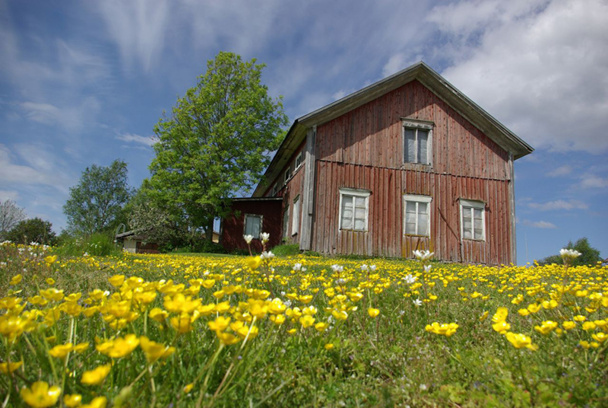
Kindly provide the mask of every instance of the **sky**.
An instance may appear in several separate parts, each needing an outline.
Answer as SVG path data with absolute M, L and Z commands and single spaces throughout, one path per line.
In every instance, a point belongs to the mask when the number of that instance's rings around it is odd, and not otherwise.
M 523 264 L 555 254 L 569 242 L 584 237 L 608 258 L 608 0 L 472 0 L 458 1 L 394 0 L 359 1 L 225 0 L 114 0 L 92 1 L 52 0 L 0 0 L 0 200 L 14 200 L 29 216 L 51 221 L 57 234 L 67 225 L 62 208 L 83 172 L 90 165 L 109 166 L 116 158 L 128 162 L 129 184 L 137 188 L 149 174 L 148 166 L 153 158 L 154 126 L 206 69 L 206 63 L 223 50 L 266 64 L 262 79 L 273 97 L 282 96 L 286 114 L 293 120 L 422 60 L 535 149 L 532 154 L 515 161 L 518 264 Z

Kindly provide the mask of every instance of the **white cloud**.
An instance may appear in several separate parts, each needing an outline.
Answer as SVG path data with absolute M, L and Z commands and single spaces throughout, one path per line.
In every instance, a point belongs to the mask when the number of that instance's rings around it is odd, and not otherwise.
M 568 165 L 563 165 L 547 173 L 547 176 L 552 177 L 560 177 L 565 176 L 571 174 L 573 170 L 572 166 Z
M 528 207 L 542 211 L 559 210 L 568 210 L 587 209 L 588 205 L 585 203 L 578 200 L 560 200 L 562 199 L 541 203 L 536 203 L 532 202 L 528 203 Z
M 604 178 L 594 175 L 584 175 L 581 179 L 579 186 L 584 189 L 604 189 L 608 188 L 608 178 Z
M 96 120 L 97 116 L 101 110 L 101 104 L 96 97 L 91 96 L 74 99 L 75 104 L 64 106 L 59 106 L 48 103 L 29 101 L 23 102 L 19 104 L 20 108 L 27 119 L 44 125 L 57 127 L 72 133 L 77 133 L 91 126 Z
M 8 200 L 17 201 L 19 197 L 19 193 L 18 191 L 10 190 L 0 190 L 0 201 L 6 201 Z
M 534 228 L 545 229 L 556 229 L 557 227 L 556 225 L 550 222 L 544 221 L 537 221 L 523 220 L 523 224 Z
M 604 52 L 608 38 L 608 3 L 602 0 L 502 1 L 478 1 L 461 2 L 435 8 L 432 13 L 432 19 L 453 44 L 445 52 L 451 55 L 451 66 L 442 73 L 448 80 L 535 147 L 560 151 L 579 150 L 597 154 L 608 151 L 608 139 L 605 135 L 608 113 L 608 54 Z
M 120 135 L 116 136 L 116 139 L 126 142 L 139 144 L 147 146 L 151 146 L 158 141 L 154 136 L 141 136 L 141 135 L 125 133 Z
M 15 148 L 15 152 L 11 152 L 5 145 L 0 144 L 0 168 L 2 168 L 2 172 L 0 172 L 0 185 L 18 185 L 21 187 L 24 185 L 44 185 L 51 186 L 60 191 L 67 191 L 67 184 L 69 179 L 58 164 L 61 161 L 48 152 L 48 147 L 32 145 L 28 146 L 24 145 L 19 145 Z M 28 165 L 16 163 L 17 156 Z

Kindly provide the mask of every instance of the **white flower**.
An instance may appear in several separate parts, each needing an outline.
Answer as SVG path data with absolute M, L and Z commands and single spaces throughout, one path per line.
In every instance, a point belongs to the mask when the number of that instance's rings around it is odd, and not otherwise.
M 244 235 L 243 237 L 247 244 L 249 245 L 251 242 L 253 238 L 253 236 L 251 235 Z
M 302 269 L 302 265 L 301 263 L 297 263 L 293 266 L 293 270 L 298 271 L 300 271 Z
M 367 271 L 368 269 L 368 265 L 366 264 L 362 264 L 364 265 L 360 265 L 362 266 L 360 267 L 362 271 Z
M 434 254 L 434 252 L 431 252 L 427 250 L 419 251 L 421 250 L 416 250 L 414 251 L 413 252 L 414 256 L 419 260 L 424 262 L 425 261 L 430 260 Z
M 408 284 L 412 284 L 416 282 L 417 279 L 418 278 L 410 274 L 408 274 L 402 279 Z
M 422 305 L 423 302 L 419 299 L 414 299 L 416 300 L 413 300 L 414 305 L 418 307 Z
M 376 270 L 376 265 L 372 265 L 371 264 L 370 269 L 372 272 Z
M 572 259 L 577 258 L 577 257 L 582 255 L 582 253 L 581 253 L 576 250 L 572 249 L 567 249 L 565 248 L 560 250 L 560 256 L 563 258 L 570 258 Z
M 268 233 L 263 232 L 261 233 L 260 234 L 260 238 L 263 244 L 269 241 L 269 238 L 270 234 Z
M 331 266 L 332 270 L 335 272 L 342 272 L 343 270 L 343 266 L 335 264 Z
M 424 267 L 424 271 L 427 273 L 431 270 L 432 266 L 433 265 L 425 265 Z
M 346 283 L 346 280 L 342 278 L 340 278 L 335 281 L 335 283 L 338 285 L 342 285 Z
M 275 257 L 275 255 L 270 251 L 263 251 L 260 256 L 262 260 L 269 259 L 271 259 Z

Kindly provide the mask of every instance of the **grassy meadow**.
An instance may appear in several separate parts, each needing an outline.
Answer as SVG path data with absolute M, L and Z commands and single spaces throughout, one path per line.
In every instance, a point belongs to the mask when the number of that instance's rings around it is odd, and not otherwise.
M 529 407 L 608 406 L 608 267 L 516 266 L 493 267 L 436 263 L 429 260 L 344 259 L 309 256 L 252 256 L 124 255 L 112 257 L 71 257 L 54 254 L 52 248 L 0 244 L 0 406 L 5 407 L 239 407 L 292 406 L 347 407 L 404 406 L 417 407 Z

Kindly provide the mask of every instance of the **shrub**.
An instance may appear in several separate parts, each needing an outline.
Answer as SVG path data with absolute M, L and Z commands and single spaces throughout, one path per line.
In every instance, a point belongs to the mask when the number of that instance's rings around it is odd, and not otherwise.
M 279 245 L 272 248 L 272 252 L 277 256 L 291 256 L 296 255 L 300 253 L 299 244 L 282 244 L 284 245 Z
M 56 250 L 57 254 L 71 256 L 81 256 L 86 254 L 93 256 L 100 256 L 119 255 L 121 252 L 121 248 L 114 242 L 113 238 L 106 234 L 100 233 L 96 233 L 87 237 L 79 237 L 65 238 L 60 246 Z

